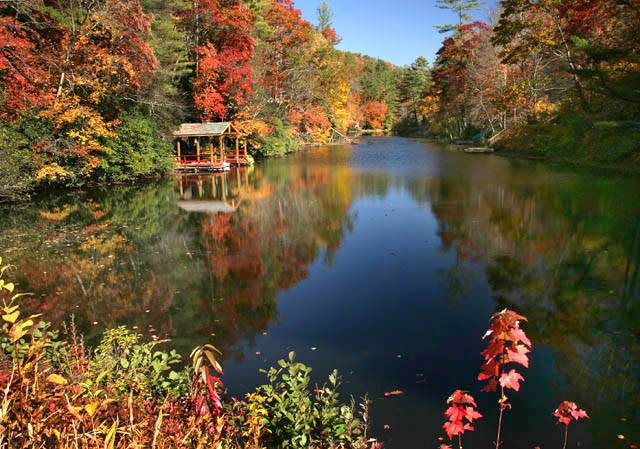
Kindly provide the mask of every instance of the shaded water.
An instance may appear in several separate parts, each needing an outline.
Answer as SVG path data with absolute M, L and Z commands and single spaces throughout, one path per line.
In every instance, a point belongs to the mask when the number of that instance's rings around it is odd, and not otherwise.
M 19 267 L 21 288 L 37 293 L 33 306 L 57 323 L 73 313 L 90 340 L 106 327 L 127 323 L 147 335 L 170 339 L 184 353 L 199 342 L 212 341 L 225 352 L 225 380 L 233 394 L 242 394 L 265 380 L 258 372 L 294 349 L 321 382 L 334 366 L 343 374 L 343 392 L 357 396 L 368 393 L 373 401 L 374 433 L 392 448 L 437 447 L 445 399 L 456 387 L 471 390 L 485 417 L 465 439 L 467 447 L 488 447 L 493 438 L 496 420 L 496 396 L 481 393 L 475 379 L 481 363 L 482 337 L 491 313 L 508 306 L 529 317 L 526 329 L 535 344 L 530 370 L 506 417 L 505 448 L 561 447 L 561 433 L 551 414 L 561 399 L 576 401 L 590 412 L 592 419 L 572 430 L 572 445 L 589 448 L 624 448 L 640 443 L 640 282 L 640 181 L 634 178 L 481 155 L 467 155 L 442 149 L 424 141 L 393 138 L 371 138 L 359 146 L 315 150 L 258 164 L 255 168 L 222 174 L 166 180 L 158 183 L 46 195 L 28 205 L 2 209 L 0 220 L 0 253 Z M 403 390 L 403 396 L 384 398 L 384 391 Z

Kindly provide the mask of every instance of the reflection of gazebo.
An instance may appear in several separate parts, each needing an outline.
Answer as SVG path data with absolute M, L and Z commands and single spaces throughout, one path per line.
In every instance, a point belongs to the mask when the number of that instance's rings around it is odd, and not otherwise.
M 179 129 L 173 133 L 176 143 L 176 169 L 181 170 L 197 169 L 208 170 L 227 170 L 231 164 L 238 165 L 248 165 L 246 140 L 241 140 L 241 136 L 231 122 L 219 122 L 217 123 L 194 123 L 182 124 Z
M 219 173 L 207 175 L 187 175 L 177 177 L 179 198 L 178 207 L 188 212 L 200 212 L 212 214 L 221 213 L 234 213 L 242 202 L 244 189 L 249 185 L 247 169 L 240 168 L 230 173 Z

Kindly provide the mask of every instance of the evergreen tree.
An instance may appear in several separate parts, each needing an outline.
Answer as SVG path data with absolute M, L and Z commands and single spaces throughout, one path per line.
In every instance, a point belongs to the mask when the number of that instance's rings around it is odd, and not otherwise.
M 455 12 L 458 17 L 458 24 L 447 24 L 435 26 L 442 33 L 459 30 L 462 25 L 466 22 L 469 22 L 472 18 L 469 12 L 477 10 L 481 6 L 481 1 L 477 0 L 437 0 L 436 4 L 438 8 L 448 10 Z
M 324 32 L 332 26 L 333 13 L 330 7 L 327 3 L 323 1 L 317 9 L 317 19 L 318 23 L 317 28 L 319 32 Z

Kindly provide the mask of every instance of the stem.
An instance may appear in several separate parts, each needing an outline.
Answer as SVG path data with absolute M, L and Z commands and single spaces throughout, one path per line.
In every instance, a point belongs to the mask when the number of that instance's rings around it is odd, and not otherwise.
M 569 425 L 567 424 L 565 424 L 564 440 L 563 449 L 566 449 L 568 440 L 568 431 Z
M 504 387 L 502 387 L 501 392 L 501 396 L 499 404 L 500 405 L 500 409 L 498 425 L 497 430 L 497 435 L 495 443 L 495 449 L 499 449 L 502 425 L 503 416 L 504 408 L 503 397 L 504 399 Z
M 459 449 L 463 449 L 461 435 L 460 433 L 458 436 Z

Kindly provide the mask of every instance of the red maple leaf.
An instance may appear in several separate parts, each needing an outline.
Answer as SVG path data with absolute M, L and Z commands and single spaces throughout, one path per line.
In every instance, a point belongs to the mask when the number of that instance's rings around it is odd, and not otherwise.
M 483 416 L 475 410 L 476 404 L 474 398 L 463 390 L 457 390 L 447 399 L 447 403 L 451 405 L 447 409 L 444 414 L 448 419 L 442 426 L 451 440 L 453 436 L 462 435 L 467 430 L 471 431 L 475 428 L 470 424 Z
M 511 369 L 508 373 L 504 373 L 500 376 L 499 381 L 500 385 L 505 388 L 512 389 L 519 392 L 520 386 L 520 381 L 524 381 L 523 376 L 518 373 L 515 369 Z
M 507 349 L 508 361 L 511 362 L 520 364 L 527 368 L 529 367 L 529 362 L 527 354 L 531 351 L 524 345 L 516 345 Z
M 568 426 L 571 422 L 573 420 L 577 421 L 581 419 L 588 419 L 589 417 L 585 410 L 579 409 L 576 403 L 568 401 L 563 401 L 554 412 L 554 416 L 558 417 L 558 422 L 564 424 Z

